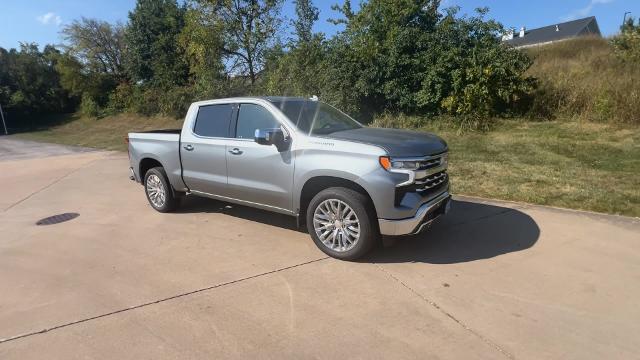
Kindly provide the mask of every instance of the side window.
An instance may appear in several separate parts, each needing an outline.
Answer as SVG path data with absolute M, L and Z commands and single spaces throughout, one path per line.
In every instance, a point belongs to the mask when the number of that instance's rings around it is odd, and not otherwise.
M 201 136 L 212 137 L 229 137 L 229 131 L 231 116 L 233 109 L 231 104 L 221 104 L 217 105 L 207 105 L 199 107 L 194 129 L 194 133 Z
M 253 139 L 255 134 L 255 129 L 267 129 L 280 127 L 279 123 L 267 109 L 259 105 L 251 104 L 241 104 L 239 110 L 236 129 L 236 138 L 240 138 Z

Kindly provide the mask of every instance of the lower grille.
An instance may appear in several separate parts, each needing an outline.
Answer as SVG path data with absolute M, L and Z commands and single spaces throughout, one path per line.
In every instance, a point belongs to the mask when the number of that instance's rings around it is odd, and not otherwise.
M 447 188 L 448 184 L 448 174 L 445 170 L 421 179 L 417 179 L 413 184 L 396 188 L 394 206 L 399 206 L 405 196 L 410 193 L 417 193 L 423 198 L 429 198 L 439 194 Z
M 427 191 L 436 187 L 442 184 L 447 181 L 448 176 L 446 171 L 442 171 L 435 174 L 425 177 L 426 178 L 416 180 L 414 184 L 415 186 L 415 191 L 422 192 Z

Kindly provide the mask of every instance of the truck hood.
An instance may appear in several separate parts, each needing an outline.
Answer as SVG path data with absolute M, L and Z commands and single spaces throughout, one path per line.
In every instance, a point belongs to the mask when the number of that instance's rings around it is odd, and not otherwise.
M 326 137 L 342 140 L 352 141 L 376 145 L 384 148 L 390 157 L 418 157 L 438 154 L 448 150 L 447 143 L 439 137 L 431 133 L 394 129 L 364 127 L 356 129 L 334 132 Z

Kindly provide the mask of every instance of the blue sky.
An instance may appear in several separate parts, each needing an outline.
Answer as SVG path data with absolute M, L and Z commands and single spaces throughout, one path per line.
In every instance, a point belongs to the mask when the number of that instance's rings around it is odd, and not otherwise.
M 126 22 L 128 12 L 135 6 L 135 0 L 0 0 L 0 47 L 9 48 L 18 46 L 20 42 L 35 42 L 41 45 L 49 43 L 58 44 L 62 42 L 59 32 L 64 25 L 74 19 L 82 16 L 103 19 L 111 22 L 120 21 Z M 640 17 L 640 0 L 546 0 L 524 1 L 502 0 L 444 0 L 445 6 L 460 6 L 463 13 L 472 13 L 476 7 L 490 7 L 489 16 L 498 20 L 508 27 L 521 27 L 534 28 L 572 19 L 595 15 L 604 34 L 611 35 L 618 31 L 624 12 L 631 11 L 633 16 Z M 338 28 L 331 24 L 327 23 L 326 19 L 339 16 L 329 8 L 335 3 L 342 3 L 342 0 L 315 0 L 315 5 L 321 9 L 320 20 L 316 25 L 316 30 L 331 34 L 336 32 Z M 291 0 L 286 0 L 283 12 L 283 16 L 293 17 L 293 5 Z M 358 0 L 351 2 L 357 4 Z

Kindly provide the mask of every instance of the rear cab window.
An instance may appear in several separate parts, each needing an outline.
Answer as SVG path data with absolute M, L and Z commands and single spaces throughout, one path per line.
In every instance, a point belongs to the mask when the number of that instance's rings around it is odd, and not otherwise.
M 205 105 L 199 107 L 193 131 L 196 135 L 206 137 L 217 137 L 226 138 L 230 137 L 230 126 L 233 110 L 233 104 L 214 104 L 212 105 Z

